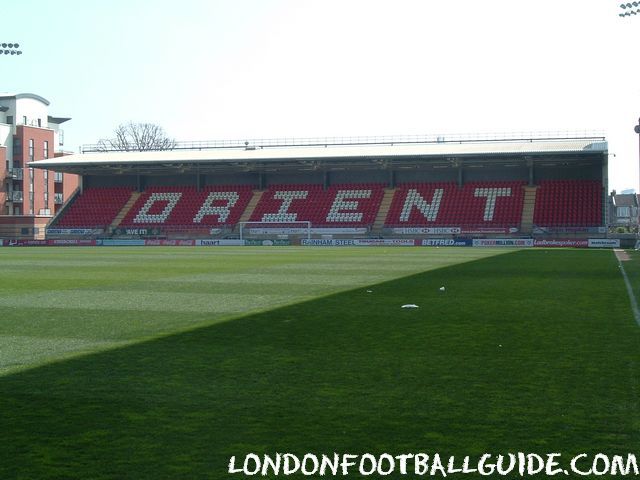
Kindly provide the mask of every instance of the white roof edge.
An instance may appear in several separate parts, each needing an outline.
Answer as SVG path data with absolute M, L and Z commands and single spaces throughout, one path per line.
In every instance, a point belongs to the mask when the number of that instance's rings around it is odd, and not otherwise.
M 43 103 L 47 106 L 51 105 L 49 101 L 43 97 L 36 94 L 30 93 L 20 93 L 16 94 L 0 93 L 0 99 L 7 98 L 13 98 L 17 99 L 26 98 L 37 100 Z
M 270 148 L 250 150 L 240 149 L 216 149 L 196 151 L 190 150 L 179 150 L 132 152 L 112 152 L 77 154 L 34 162 L 34 166 L 42 168 L 64 165 L 98 165 L 132 163 L 136 164 L 167 163 L 233 161 L 244 162 L 274 160 L 296 160 L 334 158 L 391 157 L 406 156 L 489 155 L 552 153 L 590 153 L 605 152 L 609 149 L 607 142 L 584 139 L 557 141 L 536 141 L 497 143 L 468 143 L 458 144 L 438 143 L 415 145 L 339 146 L 327 147 L 322 146 L 304 147 Z

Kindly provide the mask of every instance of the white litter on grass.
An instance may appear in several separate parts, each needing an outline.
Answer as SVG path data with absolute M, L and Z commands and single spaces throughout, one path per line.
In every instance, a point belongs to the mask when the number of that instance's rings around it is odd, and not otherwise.
M 411 309 L 419 308 L 419 306 L 415 304 L 405 304 L 404 306 L 403 304 L 401 308 L 413 308 Z
M 374 291 L 370 290 L 366 290 L 367 293 L 371 293 Z
M 443 292 L 445 291 L 445 287 L 443 286 L 438 289 Z

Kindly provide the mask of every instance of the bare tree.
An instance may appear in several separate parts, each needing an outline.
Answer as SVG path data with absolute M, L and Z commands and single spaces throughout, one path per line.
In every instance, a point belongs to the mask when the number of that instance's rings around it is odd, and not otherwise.
M 172 150 L 175 146 L 175 140 L 168 137 L 163 128 L 157 125 L 148 123 L 136 123 L 130 122 L 126 124 L 122 124 L 115 129 L 113 138 L 99 140 L 98 145 L 98 151 L 139 151 L 162 150 Z

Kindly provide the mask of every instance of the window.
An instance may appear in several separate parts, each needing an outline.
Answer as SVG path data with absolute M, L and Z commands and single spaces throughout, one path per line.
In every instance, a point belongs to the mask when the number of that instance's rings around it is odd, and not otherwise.
M 34 141 L 33 139 L 29 139 L 29 160 L 30 162 L 34 160 Z
M 48 170 L 44 170 L 43 173 L 44 180 L 47 181 L 48 179 Z M 45 187 L 46 189 L 46 184 Z
M 630 216 L 630 207 L 626 206 L 622 207 L 617 207 L 616 212 L 617 216 L 620 217 L 629 218 Z
M 14 124 L 13 123 L 13 116 L 7 116 L 6 119 L 6 123 L 10 125 Z
M 25 116 L 23 116 L 23 120 L 22 124 L 25 125 L 27 125 L 27 117 Z
M 21 139 L 18 137 L 14 137 L 13 148 L 13 155 L 22 157 L 22 146 Z
M 42 123 L 41 118 L 38 118 L 37 121 L 37 125 L 38 127 L 42 127 Z
M 48 192 L 44 192 L 44 202 L 45 206 L 48 206 Z
M 49 146 L 48 141 L 44 141 L 44 157 L 45 159 L 49 158 Z

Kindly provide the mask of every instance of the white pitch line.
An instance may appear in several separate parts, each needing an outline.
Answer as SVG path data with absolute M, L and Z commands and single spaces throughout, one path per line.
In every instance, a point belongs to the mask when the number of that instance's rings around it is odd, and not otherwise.
M 636 322 L 640 327 L 640 309 L 638 308 L 638 304 L 629 279 L 623 266 L 622 262 L 618 257 L 619 268 L 622 274 L 630 301 L 631 306 L 634 316 Z

